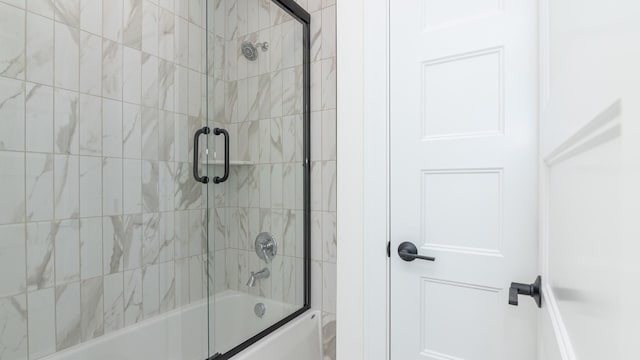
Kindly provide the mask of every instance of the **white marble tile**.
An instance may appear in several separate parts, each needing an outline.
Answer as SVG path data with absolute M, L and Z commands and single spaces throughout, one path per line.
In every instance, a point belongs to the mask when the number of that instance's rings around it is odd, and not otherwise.
M 114 274 L 123 271 L 124 257 L 123 240 L 124 242 L 124 228 L 122 216 L 103 217 L 103 264 L 103 272 L 105 275 L 110 274 Z
M 53 20 L 31 13 L 27 13 L 26 40 L 26 64 L 27 80 L 46 85 L 53 85 L 54 67 L 54 24 Z M 52 1 L 48 0 L 46 2 L 50 8 Z M 33 2 L 29 0 L 29 4 Z
M 158 203 L 160 211 L 174 211 L 174 175 L 175 171 L 173 162 L 159 162 Z
M 310 103 L 311 111 L 314 112 L 322 110 L 322 63 L 321 61 L 311 62 L 310 77 L 310 87 L 311 99 Z
M 160 115 L 158 121 L 158 159 L 164 161 L 170 161 L 174 160 L 174 150 L 175 136 L 174 132 L 175 124 L 175 117 L 173 113 L 165 111 L 160 111 Z
M 294 20 L 288 20 L 282 24 L 281 32 L 282 38 L 281 50 L 282 52 L 281 59 L 282 57 L 282 68 L 288 68 L 294 66 L 295 62 L 295 56 L 294 58 L 295 50 L 295 27 L 297 26 L 297 22 Z
M 271 22 L 272 25 L 281 24 L 285 21 L 290 18 L 284 11 L 282 8 L 273 2 L 271 2 L 270 10 Z
M 36 14 L 53 19 L 54 16 L 53 1 L 49 0 L 29 0 L 27 3 L 27 10 Z
M 47 86 L 27 83 L 26 96 L 26 117 L 25 122 L 26 132 L 30 134 L 26 141 L 26 150 L 28 151 L 53 153 L 53 127 L 54 101 L 53 88 Z
M 24 221 L 25 217 L 25 204 L 24 200 L 25 194 L 24 153 L 2 152 L 0 151 L 0 169 L 2 169 L 2 173 L 0 173 L 0 178 L 3 185 L 0 189 L 0 198 L 2 198 L 2 202 L 0 202 L 0 224 L 16 223 Z
M 54 92 L 54 104 L 55 108 L 54 119 L 54 144 L 56 153 L 67 154 L 79 154 L 79 95 L 78 93 L 56 88 Z
M 311 124 L 310 122 L 311 129 L 310 131 L 312 135 L 310 140 L 311 142 L 310 146 L 311 148 L 311 161 L 317 161 L 322 159 L 322 144 L 323 146 L 322 137 L 322 127 L 323 121 L 322 112 L 312 112 L 311 115 Z
M 322 52 L 322 11 L 316 11 L 311 13 L 310 40 L 311 38 L 310 51 L 310 58 L 312 62 L 321 60 Z
M 97 277 L 81 281 L 81 325 L 82 341 L 87 341 L 98 337 L 104 334 L 104 281 L 102 277 Z
M 335 6 L 330 6 L 322 8 L 322 59 L 332 58 L 336 56 L 336 10 Z
M 122 102 L 112 100 L 108 99 L 104 99 L 102 103 L 102 155 L 106 157 L 122 157 Z
M 53 166 L 54 164 L 53 155 L 49 154 L 26 153 L 26 213 L 27 221 L 33 221 L 52 220 L 54 216 Z
M 144 53 L 142 55 L 142 75 L 141 82 L 142 96 L 141 100 L 143 105 L 153 107 L 158 107 L 158 72 L 159 66 L 158 57 Z
M 102 60 L 102 41 L 100 37 L 84 31 L 81 31 L 80 36 L 80 56 L 79 60 L 80 66 L 80 92 L 100 96 L 102 89 L 102 78 L 101 74 Z
M 288 256 L 295 257 L 296 255 L 297 244 L 296 237 L 296 224 L 297 220 L 295 210 L 285 210 L 283 214 L 282 233 L 281 238 L 280 236 L 282 249 L 280 252 L 283 256 Z M 302 244 L 301 240 L 299 244 Z
M 331 313 L 323 312 L 322 317 L 322 332 L 323 354 L 325 360 L 336 360 L 336 315 Z
M 238 35 L 238 29 L 237 6 L 237 0 L 226 0 L 226 36 L 228 40 L 235 39 Z
M 142 2 L 141 0 L 124 0 L 123 5 L 123 42 L 125 46 L 139 50 L 142 48 L 142 19 L 143 15 Z
M 108 0 L 103 2 L 102 15 L 103 15 L 102 26 L 102 33 L 104 37 L 113 41 L 122 41 L 123 37 L 123 0 Z
M 80 278 L 80 240 L 79 236 L 80 229 L 78 220 L 65 220 L 56 224 L 57 228 L 54 239 L 55 251 L 55 277 L 57 285 L 78 281 Z
M 335 58 L 330 58 L 322 61 L 322 110 L 335 109 L 336 107 L 336 62 Z
M 141 267 L 142 263 L 142 243 L 143 231 L 146 231 L 148 225 L 144 220 L 142 214 L 135 214 L 131 215 L 125 215 L 123 218 L 122 229 L 123 233 L 122 237 L 122 241 L 124 257 L 124 269 L 129 270 Z
M 175 94 L 174 107 L 177 113 L 186 115 L 188 112 L 188 71 L 186 68 L 178 66 L 176 69 L 175 78 L 175 89 L 174 96 Z
M 271 299 L 279 301 L 283 301 L 284 291 L 284 262 L 282 256 L 277 256 L 272 260 L 271 267 Z
M 77 28 L 80 26 L 80 0 L 56 0 L 54 4 L 55 14 L 55 19 L 57 22 L 61 22 L 67 25 Z
M 100 97 L 81 94 L 79 101 L 79 151 L 81 155 L 87 155 L 98 156 L 102 155 L 102 127 L 103 113 L 102 100 Z
M 203 104 L 202 97 L 204 93 L 203 88 L 206 85 L 204 81 L 202 76 L 198 73 L 194 71 L 190 70 L 189 72 L 188 85 L 188 114 L 191 116 L 196 116 L 198 117 L 203 116 L 204 113 L 202 108 Z
M 225 257 L 224 261 L 225 267 L 225 288 L 230 289 L 237 290 L 239 282 L 238 271 L 238 250 L 234 249 L 228 249 L 224 251 Z M 218 274 L 216 271 L 216 275 Z
M 160 8 L 160 13 L 158 19 L 158 56 L 163 59 L 173 62 L 175 55 L 175 39 L 175 18 L 174 13 L 164 8 Z
M 311 195 L 310 193 L 311 201 L 311 210 L 317 211 L 318 210 L 322 210 L 323 203 L 322 190 L 323 189 L 322 184 L 323 177 L 322 176 L 322 167 L 320 161 L 311 161 L 310 172 L 311 179 L 313 179 L 311 182 Z
M 106 39 L 103 39 L 102 80 L 102 95 L 107 98 L 118 100 L 122 99 L 123 67 L 123 47 L 120 43 Z
M 144 268 L 143 273 L 142 285 L 143 301 L 143 317 L 146 319 L 150 318 L 158 314 L 160 309 L 159 288 L 159 268 L 157 264 L 155 265 L 149 265 Z
M 5 359 L 27 360 L 27 313 L 26 296 L 23 294 L 18 296 L 0 298 L 0 328 L 4 330 L 0 334 L 0 352 Z
M 104 276 L 104 330 L 105 334 L 115 331 L 123 327 L 124 323 L 124 288 L 123 272 Z
M 139 213 L 142 212 L 142 161 L 133 159 L 123 159 L 123 175 L 124 179 L 123 186 L 123 209 L 125 214 Z
M 184 258 L 175 260 L 175 301 L 176 307 L 185 305 L 189 304 L 189 258 Z
M 22 151 L 25 147 L 25 143 L 24 139 L 25 135 L 24 123 L 25 109 L 25 82 L 6 78 L 0 78 L 0 150 L 13 150 Z
M 81 156 L 79 162 L 79 168 L 80 176 L 79 180 L 80 194 L 80 217 L 86 217 L 98 216 L 102 215 L 102 161 L 100 157 L 85 156 Z
M 295 168 L 299 165 L 291 163 L 284 163 L 282 171 L 282 202 L 283 208 L 288 209 L 296 209 L 296 177 Z M 302 179 L 298 180 L 302 182 Z
M 322 155 L 321 160 L 336 160 L 336 150 L 337 152 L 336 143 L 336 110 L 334 109 L 332 110 L 327 110 L 322 112 Z
M 176 209 L 182 209 L 180 210 L 198 208 L 201 206 L 202 192 L 202 185 L 194 181 L 193 182 L 192 167 L 190 163 L 176 163 L 176 172 L 174 189 L 175 195 L 174 197 Z
M 55 260 L 54 241 L 57 232 L 59 228 L 59 223 L 55 222 L 43 222 L 39 223 L 31 223 L 27 224 L 26 242 L 27 256 L 27 285 L 29 291 L 44 289 L 53 286 L 55 282 L 54 273 L 54 264 Z
M 282 118 L 275 118 L 270 121 L 271 134 L 270 143 L 271 148 L 270 153 L 271 163 L 279 163 L 283 162 L 283 149 L 282 126 Z
M 271 71 L 276 71 L 281 70 L 283 65 L 283 61 L 282 56 L 283 56 L 282 47 L 282 25 L 275 25 L 270 28 L 270 37 L 271 41 L 269 50 L 270 60 L 270 65 Z
M 205 273 L 204 266 L 203 255 L 197 255 L 189 258 L 189 299 L 191 303 L 195 302 L 202 299 L 205 294 L 205 289 L 204 285 L 205 277 L 204 278 Z
M 26 266 L 25 239 L 25 227 L 22 223 L 21 225 L 6 225 L 0 226 L 0 274 L 2 274 L 0 285 L 0 296 L 6 296 L 20 293 L 26 291 L 26 280 L 24 270 Z
M 176 237 L 175 232 L 175 226 L 174 211 L 166 212 L 160 213 L 158 224 L 159 247 L 157 261 L 162 262 L 172 261 L 175 256 L 174 242 Z
M 337 261 L 337 246 L 336 223 L 337 221 L 335 212 L 322 212 L 322 229 L 323 257 L 323 261 L 327 262 L 336 263 Z
M 312 211 L 311 214 L 311 259 L 320 261 L 323 259 L 322 228 L 322 213 L 318 211 Z
M 129 326 L 142 320 L 143 316 L 143 303 L 142 274 L 142 270 L 140 268 L 124 272 L 124 325 Z
M 54 168 L 55 214 L 55 219 L 64 219 L 75 218 L 79 216 L 79 156 L 55 155 L 54 162 Z
M 189 226 L 188 211 L 176 211 L 174 215 L 175 227 L 175 239 L 174 243 L 175 249 L 175 254 L 176 258 L 186 258 L 189 254 Z
M 322 292 L 323 296 L 322 309 L 327 312 L 334 313 L 336 312 L 336 265 L 328 262 L 323 262 L 323 271 L 322 276 L 323 288 Z
M 259 178 L 260 200 L 260 208 L 271 208 L 271 165 L 258 165 L 259 173 Z
M 322 307 L 323 295 L 323 262 L 314 260 L 311 263 L 311 304 L 312 308 L 318 309 Z
M 80 282 L 67 283 L 69 284 L 60 285 L 55 288 L 56 310 L 56 350 L 60 351 L 78 344 L 81 342 L 81 314 L 80 291 Z
M 176 85 L 175 81 L 176 67 L 174 63 L 162 60 L 159 62 L 159 73 L 158 80 L 159 84 L 158 93 L 158 100 L 160 108 L 167 111 L 175 111 L 175 97 Z
M 174 44 L 174 48 L 175 62 L 181 66 L 185 67 L 189 65 L 189 40 L 188 33 L 189 25 L 188 21 L 181 17 L 176 16 L 174 22 L 175 27 Z
M 33 359 L 37 359 L 55 352 L 56 348 L 55 309 L 55 288 L 50 288 L 28 293 L 28 325 L 29 329 L 28 334 L 29 357 Z
M 158 54 L 158 5 L 148 0 L 142 0 L 142 51 L 157 56 Z
M 283 301 L 289 304 L 301 305 L 296 303 L 296 279 L 298 276 L 302 276 L 302 274 L 296 274 L 295 259 L 296 258 L 285 256 L 282 261 L 283 261 L 282 271 L 283 275 Z
M 80 219 L 80 271 L 81 279 L 85 280 L 96 277 L 101 277 L 103 273 L 103 261 L 102 230 L 102 218 L 98 217 Z M 100 287 L 100 291 L 102 294 L 102 284 Z
M 142 128 L 141 121 L 142 111 L 140 106 L 126 103 L 123 103 L 123 156 L 126 158 L 140 159 L 142 155 Z
M 144 212 L 159 212 L 159 163 L 156 161 L 142 161 L 142 201 Z
M 142 159 L 157 161 L 158 160 L 159 142 L 159 127 L 158 110 L 144 107 L 142 114 Z
M 61 23 L 55 22 L 55 69 L 54 74 L 55 86 L 66 89 L 75 91 L 79 91 L 79 50 L 80 34 L 78 29 Z
M 157 263 L 160 252 L 160 239 L 159 235 L 160 229 L 160 213 L 151 213 L 149 214 L 143 214 L 142 223 L 143 223 L 142 242 L 142 265 L 144 266 Z
M 296 157 L 296 147 L 299 136 L 301 138 L 303 134 L 296 135 L 296 126 L 298 121 L 302 124 L 302 120 L 301 116 L 287 116 L 282 119 L 282 158 L 285 163 L 290 163 L 297 160 Z
M 167 262 L 159 264 L 159 298 L 160 304 L 159 311 L 162 313 L 175 309 L 175 292 L 176 288 L 175 275 L 175 267 L 174 262 Z
M 283 95 L 284 91 L 283 86 L 283 71 L 276 71 L 271 74 L 270 90 L 271 104 L 271 117 L 279 117 L 283 115 Z
M 203 55 L 203 51 L 204 33 L 201 28 L 191 22 L 189 25 L 189 68 L 194 71 L 198 72 L 202 72 Z
M 90 32 L 97 35 L 102 35 L 102 18 L 103 18 L 102 14 L 103 0 L 80 0 L 80 27 L 82 30 Z
M 0 41 L 3 45 L 2 53 L 0 55 L 0 75 L 13 78 L 24 79 L 25 71 L 25 11 L 0 2 Z
M 283 206 L 283 168 L 282 164 L 272 164 L 271 167 L 271 209 L 281 209 Z
M 322 209 L 326 211 L 336 211 L 336 161 L 322 161 L 322 198 L 323 200 Z
M 193 256 L 203 254 L 205 253 L 206 245 L 206 212 L 198 209 L 199 210 L 189 210 L 189 255 Z
M 141 52 L 129 47 L 124 47 L 123 74 L 123 99 L 124 101 L 136 104 L 140 104 L 142 91 L 141 85 L 142 77 L 142 56 Z
M 227 282 L 228 277 L 227 272 L 226 255 L 227 251 L 223 250 L 221 251 L 215 251 L 212 256 L 209 257 L 210 265 L 213 269 L 213 273 L 209 274 L 209 278 L 210 288 L 214 293 L 218 293 L 227 289 L 228 289 Z M 207 290 L 208 289 L 204 288 L 204 295 L 207 296 Z
M 123 213 L 123 163 L 122 159 L 116 158 L 103 158 L 102 168 L 103 184 L 102 199 L 103 211 L 103 215 L 117 215 Z

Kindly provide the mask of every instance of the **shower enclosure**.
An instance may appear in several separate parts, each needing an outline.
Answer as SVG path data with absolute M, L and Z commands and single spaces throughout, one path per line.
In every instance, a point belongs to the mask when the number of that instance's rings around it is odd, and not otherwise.
M 292 0 L 117 0 L 59 1 L 0 1 L 0 152 L 0 360 L 10 360 L 228 359 L 310 309 L 310 123 L 309 14 Z
M 249 0 L 224 7 L 225 2 L 209 0 L 207 30 L 207 124 L 196 132 L 194 144 L 194 178 L 205 184 L 209 217 L 207 225 L 209 280 L 209 356 L 222 359 L 232 356 L 304 312 L 310 307 L 310 177 L 309 169 L 310 149 L 309 15 L 292 0 Z M 206 134 L 208 151 L 197 157 L 197 138 Z M 245 12 L 244 6 L 249 6 L 246 18 L 240 17 L 235 22 L 233 12 Z

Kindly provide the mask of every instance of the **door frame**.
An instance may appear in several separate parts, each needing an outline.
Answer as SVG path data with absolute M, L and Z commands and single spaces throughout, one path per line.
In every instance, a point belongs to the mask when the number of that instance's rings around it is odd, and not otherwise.
M 337 2 L 337 181 L 337 250 L 337 359 L 370 360 L 386 360 L 390 358 L 389 347 L 389 261 L 385 250 L 389 237 L 389 71 L 389 0 L 351 0 Z

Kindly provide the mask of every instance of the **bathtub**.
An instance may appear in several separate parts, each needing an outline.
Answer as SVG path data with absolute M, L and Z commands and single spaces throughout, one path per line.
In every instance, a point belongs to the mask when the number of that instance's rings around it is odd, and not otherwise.
M 203 360 L 207 358 L 208 345 L 207 332 L 207 303 L 203 302 L 188 305 L 129 327 L 100 337 L 46 357 L 41 360 Z M 291 305 L 235 291 L 226 291 L 216 295 L 213 332 L 217 351 L 228 351 L 234 346 L 245 340 L 248 334 L 253 335 L 298 309 Z M 235 360 L 322 360 L 320 312 L 310 310 L 232 358 Z M 255 303 L 264 303 L 266 311 L 261 319 L 254 312 Z

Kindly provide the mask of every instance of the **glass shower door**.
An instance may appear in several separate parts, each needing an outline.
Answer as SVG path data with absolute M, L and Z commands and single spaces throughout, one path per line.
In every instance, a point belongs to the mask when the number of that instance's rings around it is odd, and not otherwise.
M 207 123 L 210 128 L 205 164 L 207 177 L 222 177 L 224 181 L 207 184 L 208 232 L 209 354 L 214 359 L 227 359 L 310 308 L 310 247 L 309 88 L 309 14 L 291 0 L 247 0 L 244 6 L 231 7 L 223 1 L 207 0 Z M 223 129 L 228 135 L 228 143 L 222 130 L 215 136 L 216 129 Z

